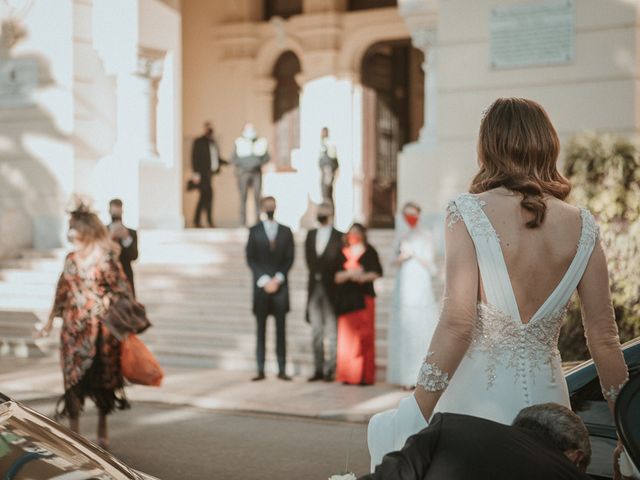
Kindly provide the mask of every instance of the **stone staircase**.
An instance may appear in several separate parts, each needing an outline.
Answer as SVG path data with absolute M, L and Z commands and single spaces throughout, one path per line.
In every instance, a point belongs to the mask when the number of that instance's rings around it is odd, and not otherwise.
M 140 232 L 140 257 L 135 266 L 136 284 L 139 299 L 146 307 L 153 327 L 141 336 L 164 365 L 214 368 L 251 371 L 255 370 L 255 322 L 251 312 L 251 277 L 243 256 L 247 233 L 245 229 L 181 230 L 179 231 L 146 230 Z M 54 251 L 45 253 L 25 252 L 21 258 L 0 261 L 0 353 L 23 356 L 52 354 L 55 350 L 56 338 L 35 342 L 30 338 L 35 318 L 45 319 L 51 304 L 56 281 L 63 263 L 64 251 Z M 306 297 L 306 271 L 302 246 L 303 234 L 296 237 L 296 261 L 290 274 L 291 308 L 287 323 L 288 369 L 294 375 L 309 375 L 313 368 L 309 325 L 303 320 Z M 387 275 L 375 285 L 379 294 L 377 313 L 377 363 L 380 377 L 384 375 L 386 363 L 386 337 L 393 285 L 393 272 L 387 267 Z M 393 231 L 377 230 L 370 233 L 371 242 L 380 252 L 384 266 L 388 267 Z M 275 371 L 274 324 L 270 320 L 267 339 L 267 369 Z

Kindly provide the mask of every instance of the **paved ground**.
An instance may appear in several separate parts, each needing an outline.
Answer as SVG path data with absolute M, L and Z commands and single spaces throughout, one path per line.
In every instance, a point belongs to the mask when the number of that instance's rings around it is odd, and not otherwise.
M 329 475 L 344 472 L 346 467 L 360 476 L 368 471 L 369 457 L 366 445 L 366 422 L 373 413 L 394 406 L 406 393 L 384 384 L 366 387 L 307 382 L 300 376 L 292 382 L 283 382 L 274 378 L 255 383 L 250 381 L 251 373 L 201 369 L 166 369 L 164 385 L 160 388 L 133 386 L 127 390 L 133 409 L 111 416 L 111 449 L 114 454 L 133 467 L 157 476 L 163 480 L 180 479 L 326 479 Z M 48 415 L 52 414 L 54 401 L 62 392 L 61 375 L 57 361 L 51 358 L 23 359 L 0 357 L 0 391 Z M 81 422 L 82 433 L 89 439 L 95 439 L 96 414 L 91 408 Z
M 359 475 L 367 473 L 369 460 L 366 444 L 366 426 L 363 424 L 260 414 L 220 413 L 198 408 L 137 402 L 131 410 L 114 414 L 110 419 L 112 453 L 133 467 L 166 480 L 213 479 L 326 479 L 332 474 L 344 472 L 345 467 Z M 95 439 L 95 413 L 92 408 L 82 419 L 81 432 L 89 439 Z M 46 414 L 53 411 L 53 400 L 26 402 L 32 407 Z
M 166 376 L 162 388 L 134 386 L 126 390 L 132 402 L 154 402 L 175 405 L 184 405 L 221 411 L 252 412 L 358 422 L 366 422 L 372 414 L 395 406 L 407 394 L 385 384 L 364 387 L 343 385 L 335 383 L 308 383 L 304 377 L 296 377 L 293 382 L 283 382 L 272 377 L 263 382 L 249 382 L 252 373 L 222 370 L 169 368 L 165 372 Z M 56 359 L 12 359 L 8 357 L 0 357 L 0 391 L 19 400 L 46 398 L 62 394 L 62 378 Z

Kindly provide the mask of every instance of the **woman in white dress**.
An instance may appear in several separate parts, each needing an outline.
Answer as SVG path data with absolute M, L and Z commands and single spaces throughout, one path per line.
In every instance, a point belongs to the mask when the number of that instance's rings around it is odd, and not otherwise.
M 461 195 L 449 204 L 445 236 L 445 291 L 440 319 L 419 374 L 414 394 L 402 400 L 398 408 L 377 415 L 370 421 L 368 436 L 372 467 L 380 463 L 383 455 L 401 447 L 409 436 L 424 428 L 435 411 L 468 414 L 508 424 L 524 406 L 548 402 L 570 406 L 557 343 L 567 304 L 576 288 L 580 298 L 587 342 L 599 374 L 602 390 L 612 410 L 619 390 L 629 377 L 620 345 L 611 302 L 606 259 L 598 238 L 598 230 L 591 213 L 565 203 L 571 185 L 556 169 L 559 146 L 558 136 L 544 109 L 533 101 L 515 98 L 500 98 L 491 105 L 481 120 L 478 144 L 479 171 L 472 182 L 469 193 Z
M 396 218 L 396 236 L 394 244 L 394 262 L 398 267 L 395 290 L 393 315 L 389 326 L 387 382 L 408 389 L 414 388 L 424 354 L 425 346 L 429 344 L 437 323 L 437 310 L 431 284 L 431 278 L 436 272 L 432 236 L 421 215 L 421 209 L 416 203 L 408 202 Z

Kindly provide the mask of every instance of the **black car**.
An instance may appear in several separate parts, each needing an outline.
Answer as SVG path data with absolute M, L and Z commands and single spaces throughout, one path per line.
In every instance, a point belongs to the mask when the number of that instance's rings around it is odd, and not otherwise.
M 158 480 L 153 477 L 134 470 L 118 460 L 107 452 L 41 414 L 0 394 L 0 478 L 8 480 L 33 479 L 114 480 Z
M 616 424 L 601 391 L 598 375 L 593 361 L 589 360 L 567 372 L 566 377 L 571 399 L 572 408 L 583 420 L 589 432 L 592 446 L 592 458 L 588 473 L 595 479 L 613 479 L 613 451 L 617 444 Z M 624 354 L 630 373 L 630 377 L 634 378 L 640 375 L 640 337 L 623 345 Z M 633 424 L 633 412 L 640 412 L 640 396 L 634 396 L 629 404 L 625 404 L 623 408 L 618 407 L 619 426 L 628 430 L 637 429 L 640 425 Z M 635 443 L 635 451 L 640 450 L 640 445 Z M 640 459 L 634 458 L 636 465 L 640 465 Z M 632 455 L 632 448 L 626 445 L 628 451 Z

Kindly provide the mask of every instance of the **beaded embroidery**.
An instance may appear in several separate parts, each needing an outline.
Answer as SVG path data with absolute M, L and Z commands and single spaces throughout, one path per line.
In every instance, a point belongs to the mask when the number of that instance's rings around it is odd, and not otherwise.
M 482 209 L 487 203 L 474 195 L 469 193 L 459 195 L 456 199 L 450 202 L 447 208 L 447 213 L 448 221 L 447 226 L 451 228 L 462 219 L 467 225 L 468 231 L 474 236 L 486 236 L 494 237 L 499 240 L 497 233 L 486 216 Z
M 567 308 L 562 308 L 547 316 L 536 319 L 525 324 L 515 320 L 509 315 L 490 305 L 479 303 L 477 308 L 478 316 L 472 341 L 468 354 L 471 358 L 474 351 L 481 351 L 489 359 L 485 370 L 487 375 L 487 388 L 492 387 L 496 379 L 496 370 L 499 364 L 515 370 L 515 382 L 524 374 L 524 360 L 528 360 L 530 371 L 539 370 L 543 364 L 550 368 L 551 378 L 554 382 L 552 366 L 554 361 L 559 355 L 557 347 L 560 330 Z
M 628 375 L 624 382 L 617 386 L 610 386 L 607 390 L 603 389 L 602 392 L 605 399 L 614 403 L 623 387 L 624 387 L 628 380 Z
M 581 208 L 581 215 L 583 227 L 582 228 L 582 233 L 579 240 L 578 245 L 578 249 L 586 247 L 591 248 L 595 242 L 599 234 L 599 228 L 592 214 L 585 208 Z
M 428 361 L 429 357 L 433 355 L 433 352 L 429 352 L 424 361 L 420 370 L 416 384 L 422 386 L 426 391 L 433 392 L 439 392 L 446 389 L 449 383 L 449 374 L 441 371 L 440 367 L 436 364 Z

